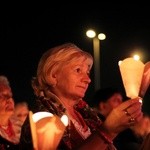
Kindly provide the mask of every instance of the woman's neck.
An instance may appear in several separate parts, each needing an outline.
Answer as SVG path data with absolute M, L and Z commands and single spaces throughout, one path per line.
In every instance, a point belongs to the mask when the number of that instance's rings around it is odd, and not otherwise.
M 77 104 L 77 101 L 76 100 L 72 100 L 68 99 L 70 100 L 66 99 L 61 99 L 61 102 L 63 106 L 67 109 L 74 109 L 75 104 Z

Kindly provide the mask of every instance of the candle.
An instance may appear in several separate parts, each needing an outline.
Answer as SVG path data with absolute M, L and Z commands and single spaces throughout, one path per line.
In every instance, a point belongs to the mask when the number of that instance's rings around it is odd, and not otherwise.
M 138 61 L 133 58 L 127 58 L 122 61 L 119 61 L 119 67 L 123 83 L 126 93 L 127 97 L 133 98 L 138 97 L 141 83 L 142 78 L 143 74 L 144 67 L 144 63 L 139 60 Z
M 33 114 L 32 118 L 35 122 L 34 123 L 35 125 L 33 129 L 34 131 L 35 129 L 34 134 L 37 136 L 35 137 L 33 134 L 33 138 L 36 138 L 32 141 L 36 140 L 35 141 L 36 146 L 33 147 L 37 149 L 35 150 L 56 150 L 59 143 L 62 137 L 66 127 L 68 124 L 68 117 L 65 115 L 63 115 L 60 119 L 57 115 L 49 114 L 47 113 L 49 112 L 39 112 L 34 114 Z M 44 116 L 45 114 L 45 118 Z

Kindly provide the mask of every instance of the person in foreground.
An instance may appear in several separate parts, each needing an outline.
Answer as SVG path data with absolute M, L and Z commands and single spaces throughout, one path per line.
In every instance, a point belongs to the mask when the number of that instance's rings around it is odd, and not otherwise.
M 66 43 L 50 49 L 44 53 L 39 62 L 37 70 L 37 76 L 32 79 L 32 85 L 34 92 L 37 97 L 35 108 L 33 111 L 34 113 L 40 111 L 47 111 L 55 114 L 60 117 L 64 114 L 68 115 L 69 120 L 69 124 L 66 129 L 60 142 L 57 149 L 74 149 L 79 150 L 90 149 L 95 150 L 99 149 L 104 150 L 116 150 L 113 144 L 113 140 L 119 132 L 133 125 L 141 119 L 143 114 L 141 110 L 141 98 L 138 97 L 134 99 L 129 100 L 121 104 L 113 110 L 108 116 L 104 122 L 101 121 L 94 110 L 83 100 L 87 89 L 91 81 L 90 77 L 90 73 L 93 63 L 93 57 L 87 52 L 82 50 L 73 43 Z M 32 149 L 32 141 L 29 122 L 29 119 L 26 119 L 22 128 L 22 132 L 20 141 L 20 145 L 21 149 Z M 39 141 L 38 145 L 39 144 L 43 144 L 43 141 Z

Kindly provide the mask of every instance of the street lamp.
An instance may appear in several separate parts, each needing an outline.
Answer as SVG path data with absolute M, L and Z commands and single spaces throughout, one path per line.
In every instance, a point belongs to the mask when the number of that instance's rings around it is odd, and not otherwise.
M 94 82 L 95 90 L 101 89 L 100 88 L 100 40 L 104 40 L 106 37 L 106 35 L 102 33 L 101 33 L 97 35 L 96 36 L 96 32 L 93 30 L 88 30 L 86 33 L 87 37 L 91 38 L 93 39 L 93 43 L 94 59 L 94 76 L 95 84 Z

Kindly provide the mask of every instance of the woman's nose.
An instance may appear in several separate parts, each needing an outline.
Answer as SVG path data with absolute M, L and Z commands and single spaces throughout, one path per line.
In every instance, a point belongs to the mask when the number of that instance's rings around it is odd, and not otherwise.
M 88 85 L 91 81 L 91 80 L 89 76 L 90 75 L 85 74 L 83 78 L 83 81 L 87 83 Z

